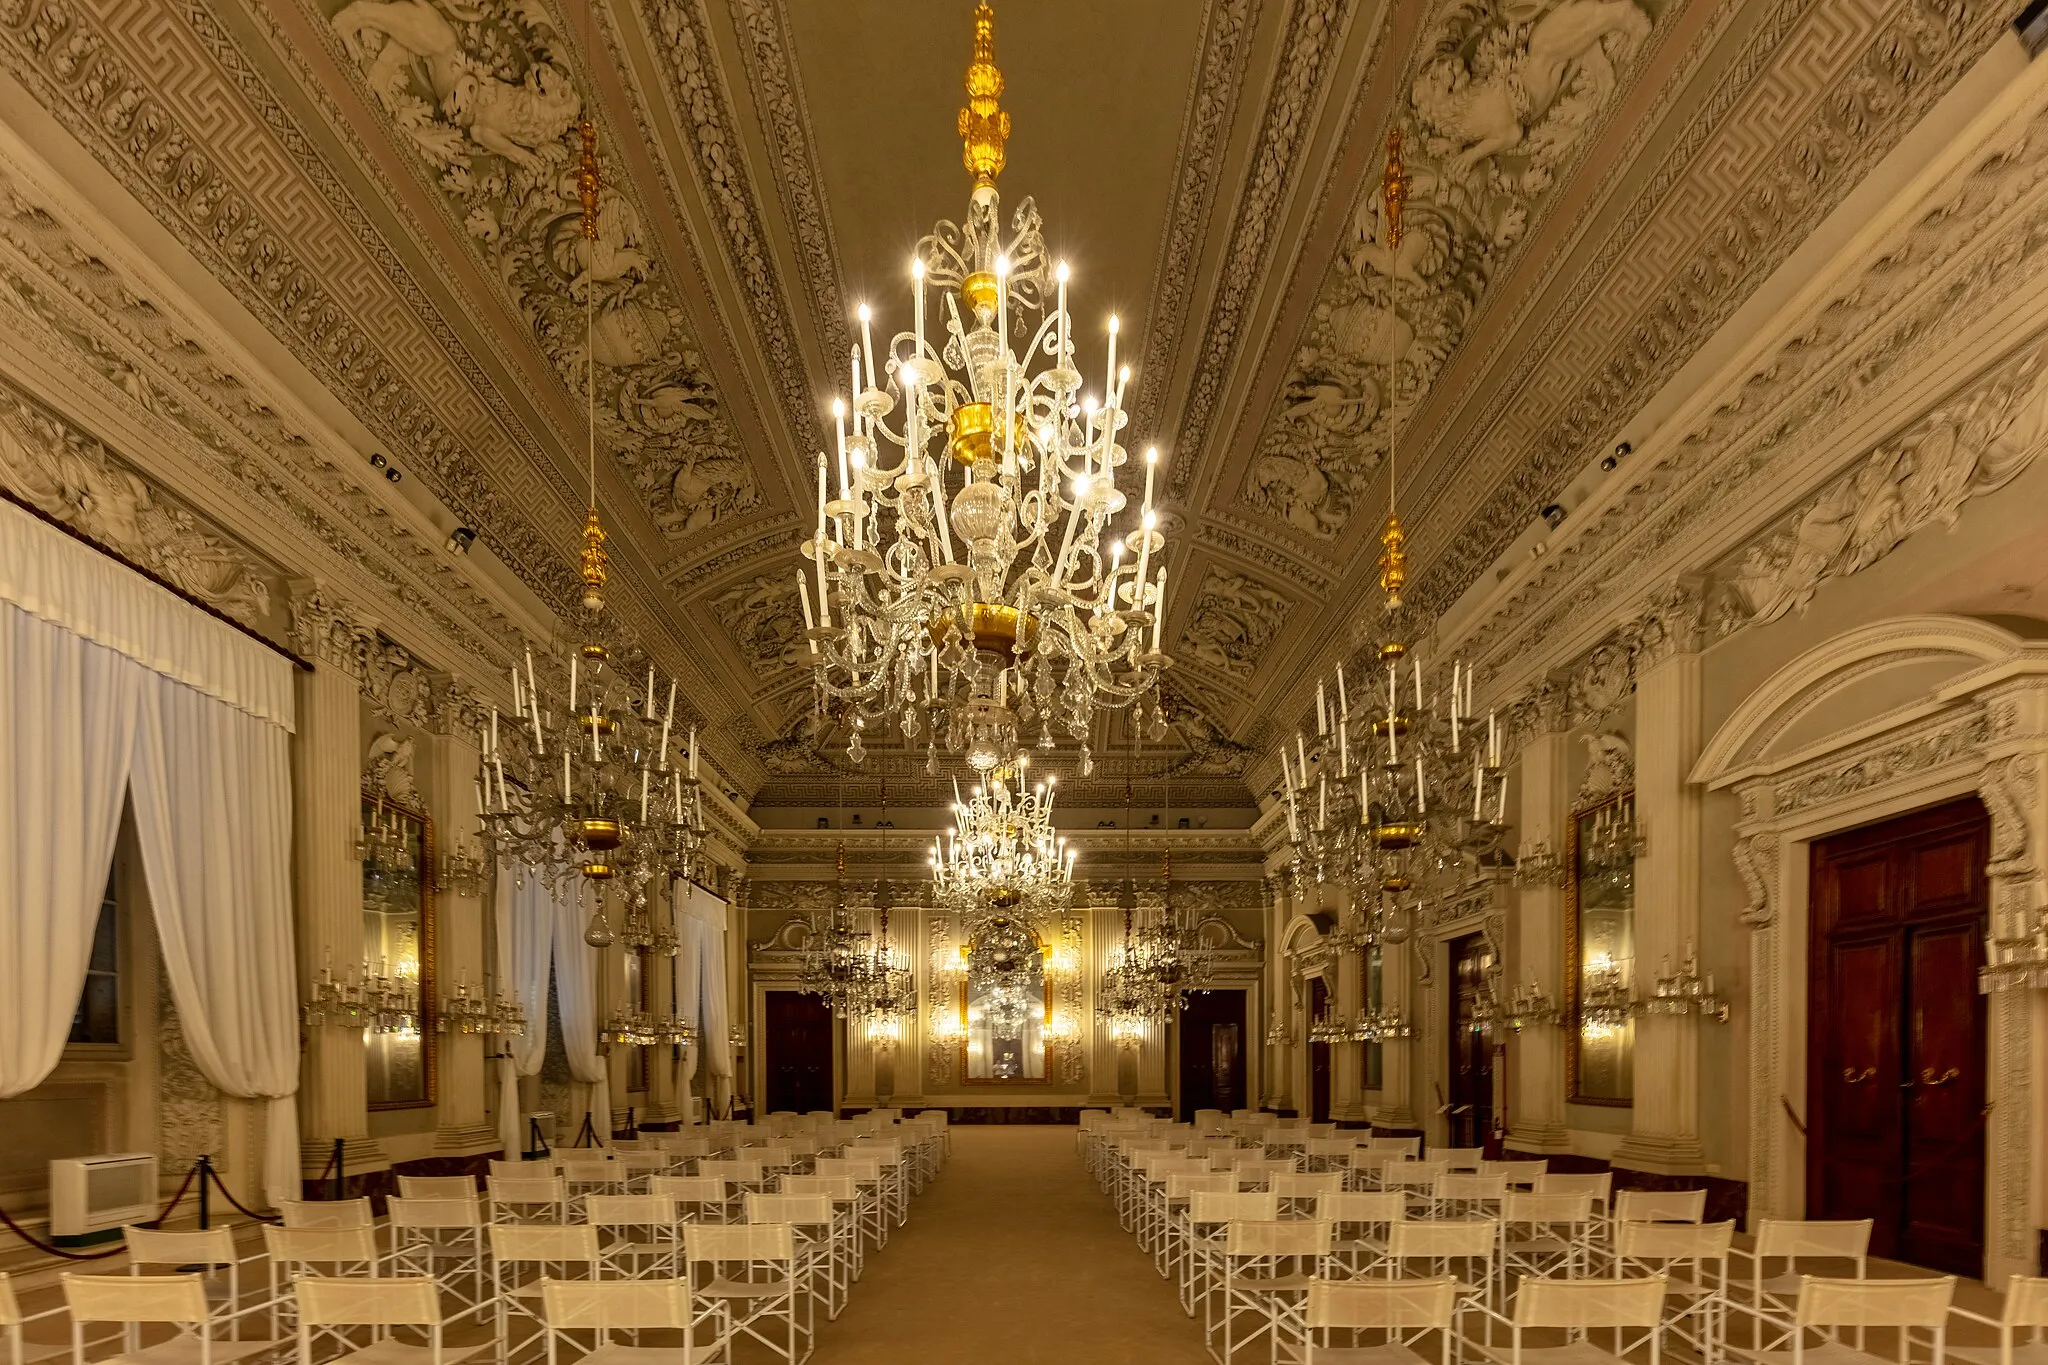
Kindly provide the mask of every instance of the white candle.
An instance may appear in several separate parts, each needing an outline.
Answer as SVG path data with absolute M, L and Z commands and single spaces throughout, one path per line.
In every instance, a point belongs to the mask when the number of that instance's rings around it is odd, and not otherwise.
M 1057 350 L 1058 354 L 1056 363 L 1062 367 L 1066 366 L 1069 345 L 1067 301 L 1066 297 L 1069 274 L 1068 266 L 1062 261 L 1056 267 L 1057 293 L 1056 313 L 1058 324 Z
M 1417 792 L 1417 815 L 1426 815 L 1426 792 L 1422 758 L 1418 757 L 1415 761 Z
M 689 740 L 689 777 L 693 782 L 698 779 L 697 727 L 693 724 L 690 731 Z
M 510 670 L 514 701 L 514 711 L 515 719 L 524 719 L 522 683 L 518 667 L 515 663 Z
M 1422 678 L 1420 668 L 1419 656 L 1413 662 L 1413 690 L 1415 707 L 1418 713 L 1422 710 L 1423 706 Z
M 1389 764 L 1395 766 L 1399 765 L 1398 750 L 1398 740 L 1395 717 L 1390 710 L 1388 721 Z
M 1338 731 L 1340 758 L 1340 777 L 1348 777 L 1348 729 L 1340 720 Z
M 1104 389 L 1106 414 L 1113 410 L 1116 389 L 1115 380 L 1117 372 L 1116 357 L 1117 342 L 1120 326 L 1119 318 L 1113 314 L 1108 319 L 1108 347 Z M 1104 472 L 1107 472 L 1110 443 L 1113 439 L 1114 423 L 1109 421 L 1110 440 L 1105 442 L 1104 453 Z
M 1488 719 L 1488 767 L 1499 767 L 1499 755 L 1496 714 L 1490 709 Z
M 501 758 L 494 760 L 496 773 L 499 799 L 501 809 L 509 809 L 509 799 L 506 793 L 503 767 Z
M 1319 798 L 1318 829 L 1327 828 L 1328 813 L 1328 789 L 1327 774 L 1323 774 L 1319 779 Z
M 1152 649 L 1155 654 L 1161 650 L 1163 627 L 1166 610 L 1165 586 L 1167 577 L 1166 567 L 1161 567 L 1157 575 L 1157 592 L 1155 602 L 1154 628 L 1152 644 Z
M 571 650 L 571 665 L 568 707 L 572 714 L 576 712 L 579 680 L 580 651 Z
M 1146 454 L 1146 468 L 1142 510 L 1147 523 L 1151 522 L 1154 478 L 1158 457 L 1157 447 L 1148 447 Z
M 1302 735 L 1298 730 L 1297 735 L 1297 766 L 1301 776 L 1301 780 L 1305 783 L 1307 770 L 1305 752 L 1305 743 Z
M 490 716 L 490 751 L 496 753 L 498 745 L 498 709 L 493 705 Z
M 1499 788 L 1495 823 L 1504 825 L 1505 807 L 1505 802 L 1507 791 L 1507 781 L 1503 776 Z
M 925 318 L 925 307 L 924 286 L 925 270 L 921 259 L 914 257 L 910 266 L 913 283 L 914 355 L 921 363 L 924 354 Z
M 655 686 L 654 669 L 651 663 L 648 670 L 645 694 L 645 701 L 644 720 L 653 721 L 655 714 Z
M 1348 697 L 1343 664 L 1337 665 L 1336 674 L 1338 705 L 1338 713 L 1341 730 L 1343 721 L 1348 720 Z
M 1473 819 L 1475 823 L 1481 819 L 1483 794 L 1484 772 L 1483 768 L 1475 756 L 1474 773 L 1474 788 Z
M 598 724 L 597 726 L 598 712 L 593 697 L 593 708 L 590 716 L 592 723 L 590 727 L 591 743 L 594 762 L 601 762 L 601 753 Z
M 1141 610 L 1145 607 L 1145 590 L 1148 580 L 1147 573 L 1151 540 L 1156 524 L 1156 517 L 1148 508 L 1141 517 L 1141 544 L 1134 577 L 1134 592 L 1133 608 Z
M 527 648 L 525 652 L 527 676 L 527 695 L 530 701 L 529 712 L 535 736 L 536 754 L 545 757 L 545 748 L 537 689 L 535 685 L 531 649 Z
M 835 398 L 832 409 L 835 421 L 839 497 L 843 500 L 850 497 L 845 424 L 846 406 L 843 400 Z M 843 525 L 840 529 L 840 537 L 844 539 Z
M 647 818 L 650 773 L 648 767 L 643 764 L 639 805 L 640 811 L 640 819 L 644 825 Z
M 1317 722 L 1319 737 L 1326 737 L 1328 733 L 1328 724 L 1324 685 L 1319 679 L 1316 691 L 1316 704 Z
M 477 805 L 477 815 L 482 816 L 486 811 L 484 781 L 480 778 L 473 781 Z
M 571 760 L 569 746 L 565 743 L 562 756 L 563 760 L 563 799 L 565 804 L 572 801 Z
M 871 309 L 863 302 L 859 307 L 858 314 L 861 327 L 861 344 L 860 351 L 864 361 L 866 388 L 872 391 L 876 386 L 870 326 Z

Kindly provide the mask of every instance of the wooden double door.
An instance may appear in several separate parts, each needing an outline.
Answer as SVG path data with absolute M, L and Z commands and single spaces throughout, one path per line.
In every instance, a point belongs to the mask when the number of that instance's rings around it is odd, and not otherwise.
M 1227 1113 L 1246 1106 L 1246 996 L 1244 990 L 1211 990 L 1192 993 L 1183 1006 L 1179 1019 L 1179 1088 L 1181 1121 L 1191 1121 L 1198 1109 L 1216 1109 Z
M 1981 1274 L 1984 1232 L 1986 1009 L 1978 984 L 1986 934 L 1988 823 L 1983 806 L 1972 797 L 1822 840 L 1810 846 L 1810 908 L 1808 1212 L 1814 1219 L 1873 1219 L 1872 1254 L 1969 1277 Z
M 1481 1026 L 1477 1007 L 1488 989 L 1487 974 L 1493 963 L 1493 949 L 1483 934 L 1475 933 L 1452 939 L 1448 945 L 1453 989 L 1448 1002 L 1450 1009 L 1447 1124 L 1450 1147 L 1487 1147 L 1493 1142 L 1495 1045 L 1491 1030 Z
M 794 990 L 770 990 L 765 993 L 765 1112 L 805 1113 L 835 1109 L 833 1062 L 834 1020 L 825 997 Z

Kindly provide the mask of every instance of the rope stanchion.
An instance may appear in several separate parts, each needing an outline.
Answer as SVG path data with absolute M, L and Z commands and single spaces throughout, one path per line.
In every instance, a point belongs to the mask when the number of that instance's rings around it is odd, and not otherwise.
M 87 1253 L 71 1251 L 39 1239 L 25 1229 L 4 1210 L 0 1208 L 0 1223 L 39 1251 L 71 1261 L 92 1261 L 108 1258 L 125 1253 L 125 1246 L 118 1246 L 103 1251 Z M 157 1217 L 146 1225 L 154 1228 L 162 1225 L 183 1201 L 206 1158 L 202 1158 L 190 1167 L 179 1187 Z
M 221 1179 L 212 1166 L 209 1158 L 202 1157 L 201 1161 L 204 1169 L 204 1178 L 211 1181 L 213 1185 L 232 1207 L 254 1221 L 276 1224 L 282 1221 L 280 1217 L 258 1213 L 249 1209 L 239 1201 Z

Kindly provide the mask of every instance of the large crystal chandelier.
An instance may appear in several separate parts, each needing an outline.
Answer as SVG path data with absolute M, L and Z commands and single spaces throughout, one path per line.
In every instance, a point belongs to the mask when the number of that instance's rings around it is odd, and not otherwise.
M 1097 992 L 1097 1012 L 1110 1038 L 1121 1047 L 1136 1047 L 1156 1024 L 1164 1023 L 1177 1007 L 1180 992 L 1156 954 L 1157 945 L 1137 932 L 1134 910 L 1126 908 L 1123 917 L 1123 935 L 1100 979 Z
M 955 783 L 954 828 L 943 840 L 934 841 L 931 857 L 934 905 L 961 916 L 970 928 L 993 913 L 1035 921 L 1063 912 L 1071 900 L 1075 852 L 1054 829 L 1052 814 L 1056 778 L 1050 777 L 1027 792 L 1021 790 L 1029 764 L 1028 756 L 1019 755 L 1011 766 L 993 769 L 964 802 Z
M 1399 902 L 1433 874 L 1497 848 L 1504 821 L 1506 786 L 1496 717 L 1489 712 L 1482 725 L 1473 712 L 1471 670 L 1454 662 L 1449 679 L 1428 676 L 1412 644 L 1414 628 L 1402 605 L 1408 570 L 1405 532 L 1395 508 L 1397 436 L 1390 398 L 1389 507 L 1379 564 L 1384 603 L 1374 667 L 1349 679 L 1340 664 L 1331 687 L 1317 680 L 1314 746 L 1298 731 L 1292 747 L 1281 745 L 1283 793 L 1298 885 L 1313 877 L 1318 901 L 1326 881 L 1349 883 L 1355 912 L 1345 936 L 1362 941 L 1379 936 L 1399 922 Z M 1407 185 L 1399 133 L 1391 132 L 1382 186 L 1388 246 L 1399 246 Z
M 844 885 L 845 851 L 843 843 L 837 853 L 833 906 L 807 917 L 805 944 L 798 972 L 797 989 L 824 997 L 834 1014 L 844 1018 L 897 1018 L 916 1014 L 915 976 L 907 954 L 894 948 L 889 937 L 889 911 L 885 906 L 878 911 L 874 933 L 859 928 L 846 902 Z
M 1117 361 L 1118 323 L 1112 316 L 1100 389 L 1087 391 L 1073 351 L 1065 266 L 1049 263 L 1036 204 L 1025 198 L 1004 230 L 996 188 L 1011 120 L 998 104 L 1004 81 L 994 63 L 992 10 L 980 5 L 959 127 L 974 185 L 965 223 L 940 222 L 918 245 L 911 266 L 911 328 L 890 338 L 878 358 L 869 308 L 860 308 L 861 343 L 852 351 L 850 398 L 835 399 L 836 458 L 818 457 L 816 534 L 801 547 L 814 572 L 798 574 L 818 698 L 849 717 L 849 757 L 861 761 L 865 728 L 894 721 L 911 744 L 923 737 L 933 761 L 940 742 L 986 773 L 1017 752 L 1020 728 L 1035 726 L 1040 747 L 1052 747 L 1060 727 L 1082 743 L 1084 773 L 1090 770 L 1087 739 L 1096 709 L 1138 706 L 1144 726 L 1164 730 L 1157 697 L 1166 573 L 1153 498 L 1157 454 L 1146 451 L 1140 512 L 1120 533 L 1112 529 L 1137 479 L 1120 439 L 1129 371 Z
M 596 434 L 590 293 L 586 282 L 586 343 L 587 469 L 590 498 L 578 561 L 582 589 L 578 644 L 570 651 L 564 687 L 553 669 L 543 677 L 529 648 L 523 666 L 510 670 L 514 708 L 508 724 L 494 706 L 483 736 L 478 792 L 479 818 L 498 858 L 567 877 L 579 872 L 591 884 L 603 884 L 624 870 L 635 888 L 626 928 L 633 941 L 656 939 L 651 927 L 642 933 L 646 883 L 657 875 L 690 876 L 705 837 L 694 725 L 689 732 L 686 770 L 674 741 L 676 681 L 660 686 L 650 665 L 642 680 L 622 668 L 616 628 L 603 617 L 609 561 L 596 499 Z M 586 118 L 581 125 L 583 150 L 576 181 L 582 203 L 581 236 L 596 241 L 599 187 L 596 126 Z M 596 947 L 614 942 L 600 900 L 585 938 Z

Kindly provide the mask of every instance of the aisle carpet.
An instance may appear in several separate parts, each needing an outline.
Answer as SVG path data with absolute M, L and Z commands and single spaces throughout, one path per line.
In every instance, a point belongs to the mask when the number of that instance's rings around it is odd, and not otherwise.
M 819 1325 L 814 1365 L 899 1365 L 912 1361 L 959 1361 L 969 1365 L 1079 1365 L 1095 1361 L 1134 1365 L 1189 1365 L 1208 1360 L 1199 1324 L 1182 1314 L 1175 1291 L 1117 1223 L 1113 1204 L 1083 1171 L 1073 1127 L 998 1126 L 953 1128 L 953 1155 L 937 1181 L 911 1203 L 909 1222 L 871 1259 L 839 1320 Z

